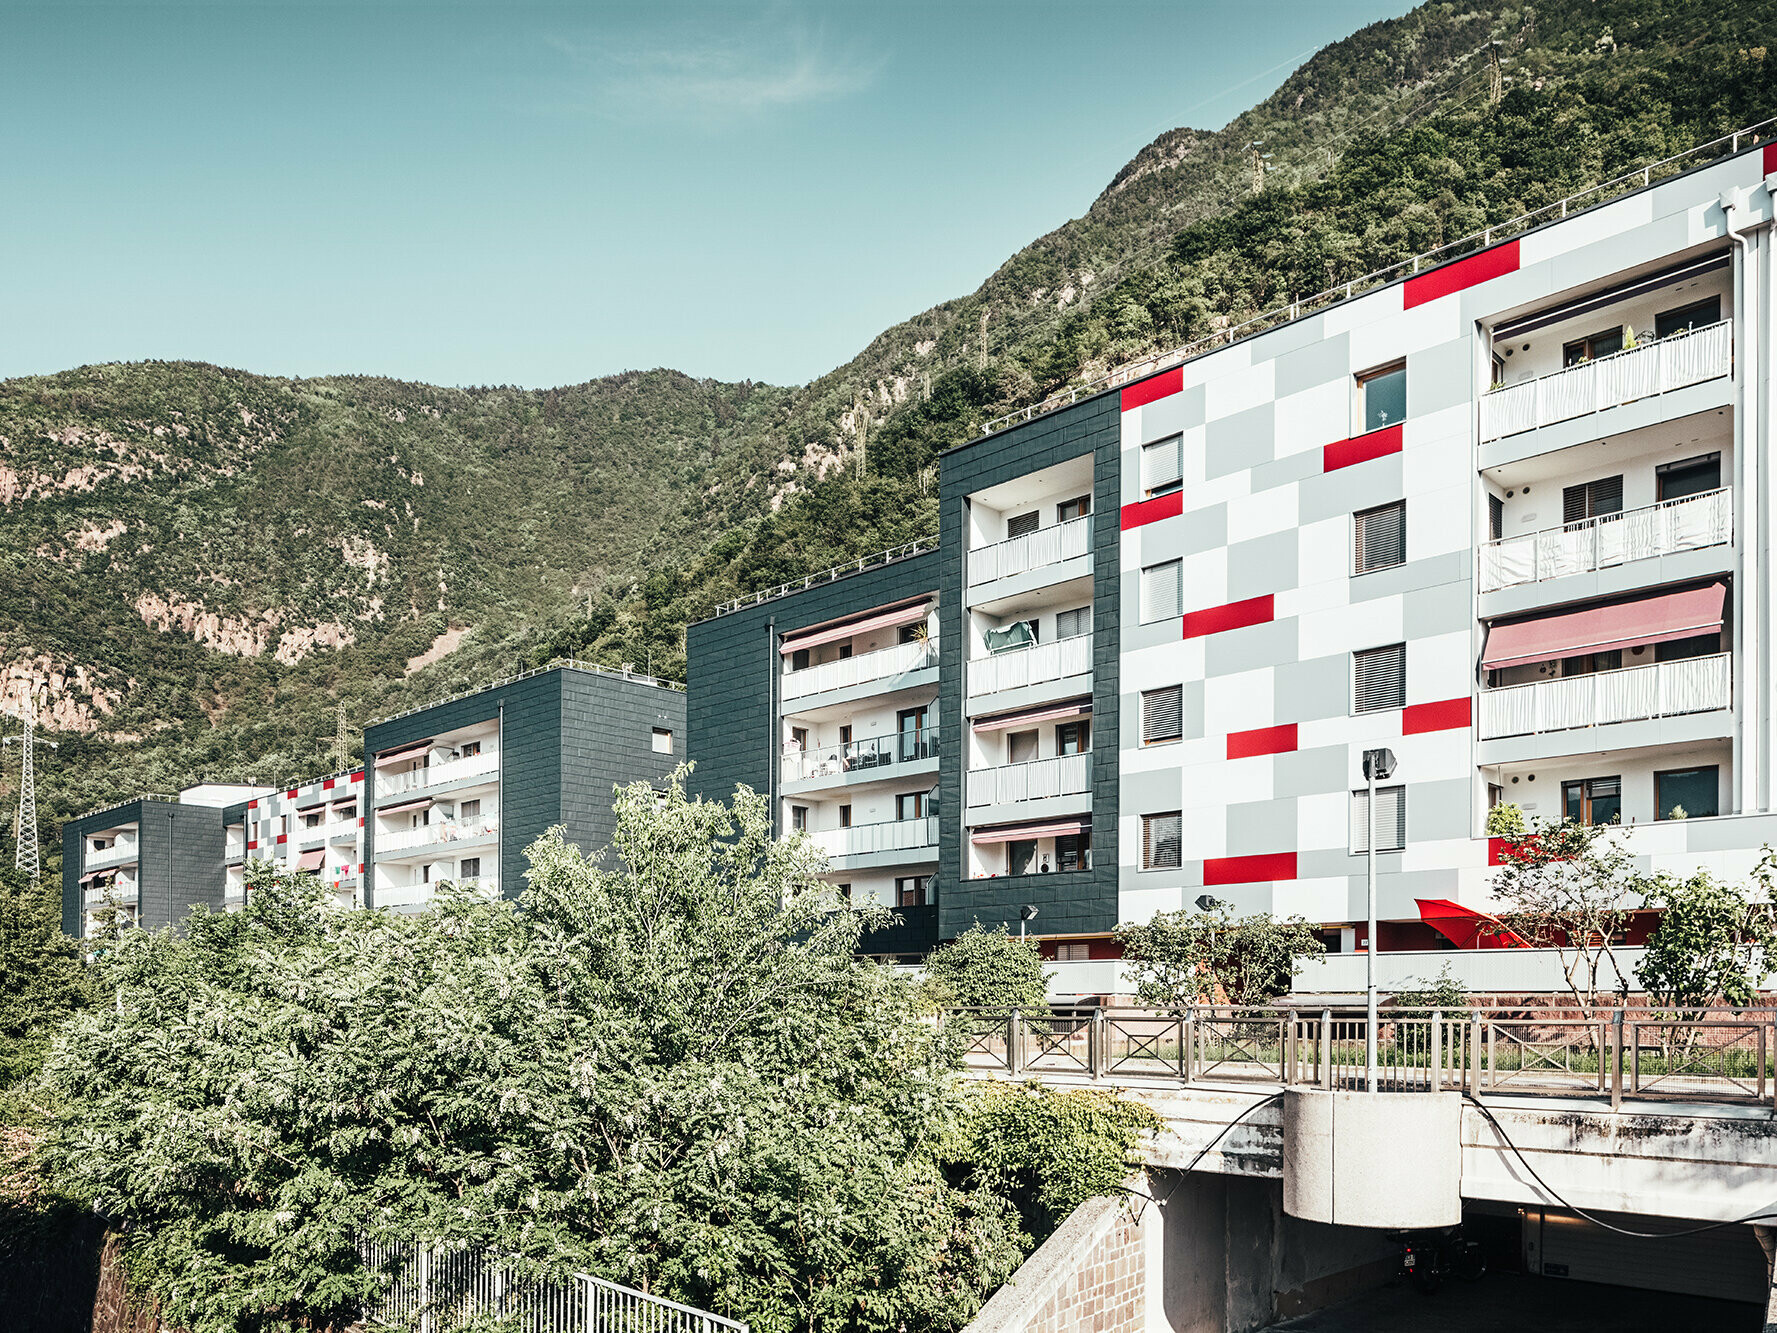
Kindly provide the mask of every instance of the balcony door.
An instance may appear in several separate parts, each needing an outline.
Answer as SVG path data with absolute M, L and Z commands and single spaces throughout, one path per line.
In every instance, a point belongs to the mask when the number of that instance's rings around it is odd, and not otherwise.
M 897 727 L 899 738 L 899 762 L 906 762 L 925 757 L 925 734 L 928 724 L 929 709 L 926 705 L 898 711 L 897 718 Z
M 1656 469 L 1657 497 L 1662 502 L 1675 500 L 1719 489 L 1721 485 L 1721 461 L 1719 452 L 1660 466 Z

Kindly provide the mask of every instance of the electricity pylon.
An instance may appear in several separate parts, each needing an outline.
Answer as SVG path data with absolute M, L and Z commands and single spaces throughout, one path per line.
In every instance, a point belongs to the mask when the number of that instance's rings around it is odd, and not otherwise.
M 21 719 L 23 732 L 18 736 L 5 738 L 4 745 L 20 744 L 22 752 L 21 778 L 15 826 L 15 869 L 35 882 L 40 878 L 41 871 L 35 793 L 34 758 L 37 742 L 35 734 L 35 685 L 26 692 Z M 59 748 L 57 742 L 41 742 L 52 749 Z

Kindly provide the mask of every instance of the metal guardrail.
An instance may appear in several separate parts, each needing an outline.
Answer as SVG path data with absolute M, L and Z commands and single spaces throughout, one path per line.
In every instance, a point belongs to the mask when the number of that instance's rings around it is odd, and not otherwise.
M 1733 489 L 1718 489 L 1487 542 L 1478 553 L 1480 591 L 1484 593 L 1617 566 L 1655 557 L 1730 543 L 1733 533 Z
M 1368 291 L 1517 236 L 1547 222 L 1563 219 L 1717 158 L 1738 155 L 1742 141 L 1756 147 L 1760 135 L 1777 127 L 1777 116 L 1701 144 L 1532 211 L 1308 297 L 1252 317 L 1170 351 L 1132 361 L 1034 404 L 991 419 L 982 429 L 983 436 L 1054 411 L 1102 391 L 1138 380 Z
M 522 1277 L 511 1263 L 481 1250 L 439 1246 L 361 1244 L 359 1250 L 366 1264 L 384 1276 L 388 1284 L 380 1297 L 365 1304 L 364 1322 L 373 1327 L 408 1329 L 418 1333 L 445 1333 L 466 1326 L 486 1327 L 493 1320 L 520 1333 L 746 1333 L 747 1324 L 580 1272 L 561 1279 Z
M 1615 1109 L 1627 1098 L 1768 1106 L 1777 1112 L 1777 1010 L 1713 1008 L 1680 1020 L 1645 1009 L 1619 1008 L 1563 1017 L 1526 1018 L 1522 1010 L 1449 1012 L 1417 1010 L 1383 1014 L 1378 1025 L 1378 1089 L 1385 1091 L 1460 1091 L 1481 1094 L 1608 1099 Z M 1250 1083 L 1360 1090 L 1366 1086 L 1366 1018 L 1361 1010 L 1197 1007 L 1176 1013 L 1114 1008 L 1054 1008 L 1031 1011 L 951 1010 L 941 1020 L 959 1035 L 964 1066 L 975 1074 L 1198 1083 Z
M 683 692 L 686 687 L 680 682 L 666 680 L 635 672 L 615 670 L 601 665 L 568 658 L 558 658 L 540 666 L 463 690 L 443 698 L 437 698 L 393 714 L 375 717 L 366 722 L 365 727 L 380 725 L 481 693 L 488 690 L 502 687 L 555 670 L 572 669 L 658 688 Z
M 748 607 L 758 605 L 871 568 L 932 551 L 937 549 L 938 538 L 932 537 L 918 539 L 835 566 L 771 588 L 718 603 L 712 615 L 717 617 Z
M 1479 736 L 1485 740 L 1590 728 L 1624 722 L 1725 710 L 1732 705 L 1732 654 L 1723 653 L 1489 689 L 1481 692 Z
M 74 818 L 83 819 L 102 814 L 141 802 L 154 802 L 178 804 L 180 799 L 175 795 L 160 793 L 142 793 L 84 812 Z

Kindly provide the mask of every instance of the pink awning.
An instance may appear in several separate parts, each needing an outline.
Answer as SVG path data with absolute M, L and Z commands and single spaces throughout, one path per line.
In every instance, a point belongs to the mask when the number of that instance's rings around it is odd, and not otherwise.
M 1086 826 L 1082 820 L 983 829 L 971 834 L 972 843 L 983 844 L 1081 834 Z
M 116 873 L 115 868 L 106 868 L 89 872 L 81 876 L 79 882 L 84 884 L 101 876 Z
M 880 629 L 891 628 L 923 620 L 928 612 L 928 604 L 923 603 L 886 612 L 847 623 L 822 629 L 786 636 L 780 649 L 780 654 L 787 655 L 796 651 Z
M 1026 710 L 977 720 L 972 724 L 972 729 L 978 733 L 1006 729 L 1016 726 L 1031 725 L 1054 720 L 1060 720 L 1091 714 L 1092 704 L 1090 699 L 1063 705 Z
M 325 853 L 325 849 L 316 849 L 301 852 L 296 868 L 299 871 L 312 871 L 320 869 L 323 863 Z
M 390 806 L 378 806 L 375 812 L 378 816 L 390 815 L 423 809 L 433 804 L 433 798 L 425 797 Z
M 1717 583 L 1704 588 L 1666 594 L 1632 602 L 1491 628 L 1481 665 L 1489 670 L 1549 661 L 1578 655 L 1670 641 L 1719 631 L 1722 625 L 1725 587 Z
M 380 768 L 389 764 L 425 754 L 431 747 L 432 741 L 429 739 L 400 749 L 380 754 L 375 758 L 375 766 Z

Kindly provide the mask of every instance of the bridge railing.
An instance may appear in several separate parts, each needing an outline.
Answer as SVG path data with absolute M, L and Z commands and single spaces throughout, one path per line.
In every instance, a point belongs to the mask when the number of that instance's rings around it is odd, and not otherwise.
M 1767 1105 L 1777 1111 L 1777 1010 L 1712 1008 L 1677 1017 L 1644 1008 L 1528 1012 L 1522 1008 L 1383 1011 L 1376 1026 L 1379 1091 L 1464 1091 L 1472 1094 L 1607 1098 L 1618 1107 L 1625 1098 Z M 966 1068 L 976 1074 L 1144 1082 L 1291 1085 L 1353 1090 L 1366 1088 L 1367 1017 L 1361 1010 L 1327 1008 L 1195 1006 L 1177 1011 L 1080 1007 L 1011 1010 L 957 1009 L 943 1014 Z

